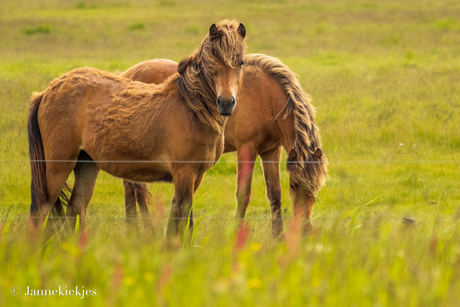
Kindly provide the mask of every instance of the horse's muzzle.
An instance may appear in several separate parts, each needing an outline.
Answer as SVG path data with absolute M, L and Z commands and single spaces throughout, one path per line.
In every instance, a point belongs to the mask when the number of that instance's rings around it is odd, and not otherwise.
M 233 113 L 236 103 L 236 101 L 234 97 L 232 96 L 228 98 L 224 98 L 221 96 L 219 96 L 217 100 L 217 107 L 218 105 L 219 113 L 223 116 L 229 116 Z

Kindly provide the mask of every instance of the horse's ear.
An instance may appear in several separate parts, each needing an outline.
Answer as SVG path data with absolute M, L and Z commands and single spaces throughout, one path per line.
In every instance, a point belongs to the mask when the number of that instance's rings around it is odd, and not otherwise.
M 185 72 L 186 68 L 191 64 L 192 60 L 192 58 L 190 57 L 185 57 L 187 58 L 183 58 L 179 63 L 178 68 L 178 73 L 181 75 Z
M 211 38 L 217 37 L 219 35 L 218 30 L 215 24 L 212 24 L 209 31 L 209 34 Z
M 323 154 L 322 155 L 322 150 L 319 148 L 317 148 L 314 154 L 315 158 L 319 160 L 320 160 Z
M 244 39 L 246 35 L 246 29 L 244 25 L 245 24 L 240 23 L 240 24 L 238 28 L 238 32 L 241 36 Z

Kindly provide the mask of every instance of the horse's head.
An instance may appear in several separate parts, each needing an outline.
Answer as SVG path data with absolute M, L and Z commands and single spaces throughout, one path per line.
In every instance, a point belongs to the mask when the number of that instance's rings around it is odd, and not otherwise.
M 178 69 L 179 77 L 177 84 L 179 92 L 190 107 L 194 110 L 201 122 L 205 123 L 217 132 L 222 133 L 225 122 L 224 116 L 228 116 L 232 114 L 236 104 L 236 93 L 241 82 L 241 67 L 244 61 L 244 56 L 246 29 L 242 23 L 225 20 L 211 26 L 208 33 L 199 47 L 191 54 L 180 61 Z
M 287 161 L 287 169 L 290 175 L 290 190 L 290 196 L 293 202 L 294 217 L 305 220 L 304 231 L 307 231 L 312 228 L 312 224 L 311 220 L 312 216 L 312 209 L 316 199 L 316 195 L 319 189 L 324 183 L 325 178 L 321 177 L 315 167 L 325 162 L 325 157 L 319 147 L 310 156 L 311 160 L 305 162 L 300 159 L 296 149 L 292 149 L 289 154 Z
M 289 191 L 293 204 L 294 217 L 304 220 L 304 231 L 307 231 L 312 228 L 312 210 L 316 197 L 312 195 L 310 190 L 305 188 L 299 184 L 290 175 L 289 186 L 290 186 Z
M 240 84 L 242 67 L 244 63 L 244 40 L 246 33 L 246 29 L 242 23 L 223 21 L 217 25 L 213 24 L 210 28 L 209 33 L 209 39 L 211 40 L 212 50 L 216 65 L 214 65 L 213 80 L 216 88 L 217 102 L 217 106 L 221 115 L 228 116 L 232 114 L 236 104 L 236 96 L 238 88 Z
M 236 104 L 236 96 L 241 80 L 244 57 L 246 29 L 242 23 L 225 20 L 211 26 L 208 33 L 198 48 L 191 54 L 180 61 L 178 68 L 178 72 L 180 76 L 178 83 L 179 90 L 182 96 L 186 99 L 188 103 L 197 113 L 201 121 L 209 124 L 217 131 L 222 131 L 224 120 L 221 116 L 228 116 L 232 114 Z

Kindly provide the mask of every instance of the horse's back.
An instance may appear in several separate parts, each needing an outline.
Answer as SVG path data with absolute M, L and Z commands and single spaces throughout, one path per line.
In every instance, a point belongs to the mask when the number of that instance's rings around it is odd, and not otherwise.
M 59 107 L 63 109 L 92 101 L 94 96 L 100 96 L 112 91 L 118 87 L 119 89 L 122 85 L 124 80 L 115 75 L 92 68 L 86 67 L 81 67 L 64 74 L 60 77 L 53 80 L 44 92 L 44 99 L 41 105 L 42 108 L 49 106 L 57 111 Z
M 117 144 L 121 147 L 135 143 L 142 143 L 142 136 L 137 137 L 138 132 L 144 131 L 143 124 L 150 120 L 147 115 L 151 113 L 155 117 L 154 109 L 158 107 L 162 93 L 157 87 L 128 80 L 109 73 L 92 68 L 85 67 L 75 69 L 52 81 L 44 92 L 38 115 L 39 126 L 45 142 L 50 143 L 46 147 L 51 148 L 53 143 L 66 142 L 73 151 L 81 149 L 87 150 L 92 157 L 104 154 L 108 149 L 104 144 Z
M 178 63 L 171 60 L 165 59 L 155 59 L 142 62 L 130 68 L 121 74 L 121 76 L 129 79 L 143 81 L 141 82 L 147 83 L 160 84 L 177 72 Z

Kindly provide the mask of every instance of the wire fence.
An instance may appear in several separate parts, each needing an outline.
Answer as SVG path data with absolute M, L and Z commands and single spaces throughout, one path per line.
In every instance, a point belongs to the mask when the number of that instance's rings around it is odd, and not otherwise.
M 171 218 L 167 216 L 160 217 L 152 215 L 151 217 L 133 217 L 117 216 L 103 215 L 98 214 L 94 215 L 88 215 L 84 217 L 80 217 L 77 219 L 94 220 L 104 219 L 115 220 L 150 220 L 154 221 L 159 220 L 188 220 L 188 217 L 173 217 Z M 298 220 L 299 218 L 290 217 L 286 218 L 253 217 L 237 218 L 233 215 L 229 215 L 228 217 L 202 216 L 193 217 L 193 220 L 197 220 L 226 221 L 232 222 L 233 221 L 237 222 L 242 221 L 266 221 L 279 220 L 283 221 Z M 76 220 L 76 217 L 60 216 L 39 217 L 35 217 L 28 215 L 7 215 L 3 216 L 0 216 L 0 220 L 3 219 L 27 219 L 40 220 L 49 219 L 62 220 Z M 305 220 L 307 221 L 311 219 L 304 219 L 300 218 L 300 220 Z
M 54 216 L 44 217 L 32 217 L 28 213 L 23 215 L 6 215 L 0 216 L 0 222 L 11 221 L 36 220 L 40 221 L 49 220 L 70 221 L 71 222 L 78 221 L 95 222 L 100 221 L 123 222 L 140 221 L 144 223 L 149 221 L 153 224 L 169 222 L 169 220 L 188 221 L 189 217 L 179 217 L 157 216 L 153 215 L 148 217 L 132 217 L 118 216 L 102 215 L 98 214 L 94 215 L 89 215 L 82 217 Z M 275 221 L 280 221 L 288 223 L 292 221 L 313 222 L 313 223 L 322 222 L 346 222 L 352 220 L 351 216 L 344 214 L 335 214 L 332 218 L 321 213 L 309 219 L 296 217 L 295 216 L 270 218 L 272 217 L 253 217 L 237 218 L 233 213 L 226 216 L 216 216 L 212 215 L 198 216 L 192 217 L 193 221 L 201 223 L 205 221 L 210 222 L 225 222 L 231 224 L 248 223 L 254 223 L 263 222 L 268 224 Z M 381 212 L 372 217 L 364 217 L 364 220 L 368 219 L 381 220 L 383 217 L 386 221 L 401 222 L 405 224 L 412 223 L 419 223 L 423 220 L 417 220 L 412 217 L 400 213 L 396 214 Z M 443 219 L 439 215 L 436 219 Z
M 287 160 L 275 161 L 240 161 L 236 160 L 228 161 L 224 160 L 212 161 L 203 161 L 185 160 L 181 161 L 173 160 L 40 160 L 18 159 L 9 159 L 7 160 L 0 160 L 0 163 L 29 163 L 34 162 L 43 163 L 45 162 L 52 163 L 130 163 L 134 164 L 138 163 L 142 164 L 163 163 L 225 163 L 229 164 L 248 163 L 275 163 L 286 164 Z M 398 161 L 376 160 L 369 161 L 363 160 L 348 161 L 334 160 L 329 160 L 328 164 L 418 164 L 459 164 L 460 160 L 430 160 L 408 161 Z M 148 217 L 142 216 L 140 211 L 138 217 L 130 217 L 115 215 L 109 215 L 91 214 L 85 217 L 87 221 L 104 219 L 111 220 L 156 220 L 161 219 L 184 220 L 188 217 L 180 218 L 176 217 L 170 218 L 167 216 L 160 217 L 156 216 Z M 255 217 L 247 217 L 243 219 L 246 221 L 277 221 L 275 220 L 289 221 L 296 218 L 290 216 L 281 218 L 272 218 L 269 213 L 264 213 L 265 216 Z M 237 221 L 233 213 L 226 216 L 217 216 L 213 215 L 203 216 L 194 216 L 194 219 L 204 219 L 210 221 Z M 11 219 L 43 219 L 43 217 L 32 217 L 28 215 L 10 215 L 7 213 L 0 216 L 0 220 Z M 49 219 L 64 220 L 72 220 L 72 217 L 62 216 L 50 216 Z M 289 161 L 289 163 L 322 163 L 315 161 Z M 321 215 L 313 218 L 312 220 L 321 219 Z
M 53 163 L 126 163 L 135 164 L 137 163 L 142 164 L 165 163 L 184 163 L 182 164 L 191 163 L 226 163 L 231 164 L 242 163 L 240 164 L 249 163 L 254 163 L 258 161 L 225 161 L 217 160 L 219 161 L 207 160 L 37 160 L 18 159 L 14 160 L 0 160 L 0 163 L 32 163 L 30 162 L 42 163 L 46 162 Z M 329 160 L 328 164 L 459 164 L 460 160 L 432 160 L 398 161 L 374 160 Z M 283 160 L 277 161 L 274 160 L 270 161 L 259 160 L 260 163 L 276 163 L 287 164 L 285 163 L 294 164 L 320 164 L 320 161 L 287 161 Z

